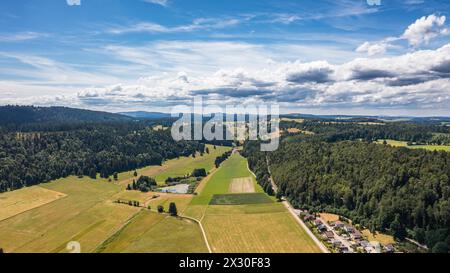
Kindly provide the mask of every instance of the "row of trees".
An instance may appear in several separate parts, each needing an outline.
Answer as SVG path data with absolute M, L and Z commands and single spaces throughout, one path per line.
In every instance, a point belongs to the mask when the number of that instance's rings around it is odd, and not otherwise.
M 215 167 L 218 168 L 221 164 L 221 163 L 225 161 L 231 156 L 232 152 L 233 151 L 229 151 L 227 152 L 226 152 L 220 156 L 218 156 L 215 160 Z
M 399 239 L 403 239 L 408 235 L 438 251 L 450 249 L 450 153 L 407 149 L 356 141 L 352 142 L 348 141 L 331 143 L 318 141 L 302 141 L 298 142 L 283 142 L 277 151 L 267 154 L 272 175 L 277 184 L 279 192 L 288 198 L 297 207 L 319 211 L 329 211 L 345 216 L 370 229 L 390 232 Z M 245 152 L 250 162 L 250 166 L 262 181 L 267 181 L 266 155 L 257 149 L 257 143 L 248 143 L 245 148 Z

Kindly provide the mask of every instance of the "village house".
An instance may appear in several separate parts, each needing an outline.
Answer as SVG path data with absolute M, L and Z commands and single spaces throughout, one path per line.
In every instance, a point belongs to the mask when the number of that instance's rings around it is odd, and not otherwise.
M 340 221 L 336 221 L 333 223 L 333 227 L 336 228 L 343 228 L 344 227 L 344 223 L 343 223 Z
M 326 232 L 328 230 L 326 226 L 323 224 L 321 224 L 317 226 L 317 228 L 319 231 L 320 232 Z
M 330 240 L 333 239 L 334 239 L 334 233 L 332 231 L 328 231 L 324 233 L 326 234 L 325 235 L 326 239 Z
M 389 244 L 384 247 L 384 248 L 387 253 L 391 253 L 395 252 L 395 249 L 393 245 L 391 244 Z
M 354 230 L 354 232 L 350 235 L 352 239 L 356 241 L 356 240 L 360 240 L 362 239 L 362 235 L 358 230 Z
M 314 225 L 318 227 L 318 226 L 323 225 L 322 221 L 319 219 L 317 219 L 314 221 Z
M 343 229 L 348 233 L 353 233 L 355 230 L 355 228 L 349 225 L 345 225 Z

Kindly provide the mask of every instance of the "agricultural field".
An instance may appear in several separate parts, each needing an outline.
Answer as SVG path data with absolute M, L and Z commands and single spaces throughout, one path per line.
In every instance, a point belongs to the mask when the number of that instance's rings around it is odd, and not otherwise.
M 233 179 L 230 185 L 230 187 L 229 192 L 234 193 L 251 193 L 255 192 L 255 186 L 253 181 L 251 177 L 247 177 L 243 178 L 237 178 Z
M 197 223 L 191 220 L 172 217 L 166 215 L 160 214 L 146 210 L 142 210 L 132 221 L 116 234 L 98 248 L 95 252 L 112 253 L 191 253 L 204 253 L 208 251 Z
M 192 220 L 182 217 L 172 217 L 154 212 L 157 206 L 162 205 L 167 212 L 170 203 L 175 201 L 180 216 L 187 216 L 201 220 L 213 252 L 319 252 L 317 247 L 284 207 L 265 194 L 248 168 L 246 159 L 236 153 L 223 163 L 220 169 L 214 169 L 214 159 L 230 148 L 218 147 L 209 155 L 185 158 L 168 162 L 164 169 L 151 170 L 155 176 L 162 178 L 204 167 L 212 172 L 202 181 L 196 195 L 158 193 L 150 192 L 126 191 L 121 180 L 126 180 L 133 176 L 133 172 L 119 173 L 119 183 L 112 183 L 104 179 L 97 179 L 70 177 L 0 195 L 0 204 L 9 210 L 2 210 L 0 221 L 0 246 L 6 252 L 26 252 L 49 253 L 67 252 L 66 245 L 72 241 L 80 242 L 82 252 L 157 252 L 161 253 L 176 252 L 186 253 L 209 252 L 199 224 Z M 140 202 L 141 208 L 116 203 L 117 200 L 131 200 Z M 214 197 L 216 205 L 209 205 Z M 139 170 L 141 175 L 146 171 Z
M 239 194 L 233 193 L 235 194 L 221 194 L 213 195 L 213 196 L 209 204 L 210 205 L 235 205 L 254 204 L 258 204 L 271 203 L 274 201 L 273 200 L 269 198 L 269 196 L 263 193 L 243 193 Z
M 386 140 L 387 144 L 392 146 L 395 147 L 404 147 L 412 149 L 425 149 L 431 151 L 445 151 L 450 152 L 450 146 L 446 145 L 408 145 L 408 143 L 404 141 L 388 140 Z M 384 140 L 379 140 L 375 143 L 382 144 L 383 144 Z
M 442 145 L 417 145 L 413 146 L 408 146 L 408 148 L 415 149 L 425 149 L 431 151 L 445 151 L 450 152 L 450 146 Z
M 194 197 L 184 214 L 200 220 L 204 228 L 213 252 L 223 253 L 248 252 L 320 252 L 320 250 L 306 232 L 300 227 L 292 216 L 281 203 L 275 202 L 273 198 L 267 196 L 256 182 L 254 177 L 247 167 L 247 160 L 235 152 L 212 176 L 199 194 Z M 251 178 L 256 193 L 231 193 L 233 182 L 241 180 L 243 178 Z M 226 197 L 228 205 L 212 205 L 218 197 Z M 250 204 L 233 205 L 233 203 L 238 204 L 247 199 L 251 200 Z
M 392 140 L 386 139 L 388 140 L 381 139 L 383 140 L 379 140 L 375 143 L 382 144 L 383 144 L 385 140 L 388 146 L 389 145 L 395 147 L 406 147 L 408 146 L 406 141 L 400 141 Z
M 55 201 L 66 196 L 65 194 L 47 189 L 37 186 L 32 186 L 34 187 L 25 188 L 12 192 L 7 192 L 0 195 L 0 221 L 4 220 L 11 217 L 21 213 Z
M 137 170 L 138 174 L 154 177 L 159 185 L 165 185 L 165 180 L 169 177 L 180 177 L 191 173 L 195 169 L 205 168 L 207 172 L 215 169 L 215 159 L 231 149 L 231 147 L 217 146 L 215 150 L 213 145 L 206 145 L 210 152 L 203 155 L 197 154 L 195 158 L 191 157 L 182 157 L 164 162 L 162 166 L 150 166 Z M 135 178 L 131 175 L 135 172 L 128 172 L 123 176 L 119 175 L 120 184 L 125 185 L 130 184 Z
M 0 222 L 0 246 L 7 252 L 65 252 L 67 243 L 71 241 L 77 241 L 81 243 L 83 252 L 92 252 L 96 246 L 116 232 L 129 219 L 138 212 L 138 208 L 115 204 L 109 199 L 123 189 L 112 183 L 98 181 L 87 178 L 70 177 L 45 184 L 41 184 L 42 188 L 66 195 L 65 197 L 16 215 Z M 22 191 L 15 191 L 8 194 L 16 195 L 21 199 Z

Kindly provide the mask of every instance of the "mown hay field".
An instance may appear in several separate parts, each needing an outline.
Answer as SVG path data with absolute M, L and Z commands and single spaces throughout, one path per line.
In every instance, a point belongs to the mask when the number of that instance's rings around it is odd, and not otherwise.
M 208 251 L 199 227 L 197 223 L 192 220 L 168 216 L 164 214 L 160 214 L 146 210 L 142 210 L 131 222 L 97 249 L 97 252 L 112 253 L 206 253 Z

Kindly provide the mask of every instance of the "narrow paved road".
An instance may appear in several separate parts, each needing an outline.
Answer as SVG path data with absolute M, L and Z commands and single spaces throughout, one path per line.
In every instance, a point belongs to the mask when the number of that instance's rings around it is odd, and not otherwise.
M 300 225 L 307 233 L 313 240 L 323 253 L 330 253 L 330 252 L 322 243 L 312 232 L 306 225 L 299 217 L 295 212 L 295 210 L 292 206 L 288 201 L 283 201 L 284 206 L 285 206 L 295 219 Z
M 295 210 L 292 206 L 288 201 L 283 201 L 284 205 L 294 218 L 312 239 L 321 250 L 324 253 L 330 253 L 330 252 L 327 247 L 326 248 L 323 244 L 315 235 L 306 225 L 300 218 L 295 211 Z M 266 155 L 266 160 L 269 176 L 269 178 L 275 193 L 277 193 L 278 189 L 276 184 L 273 179 L 272 176 L 269 165 L 268 157 Z

